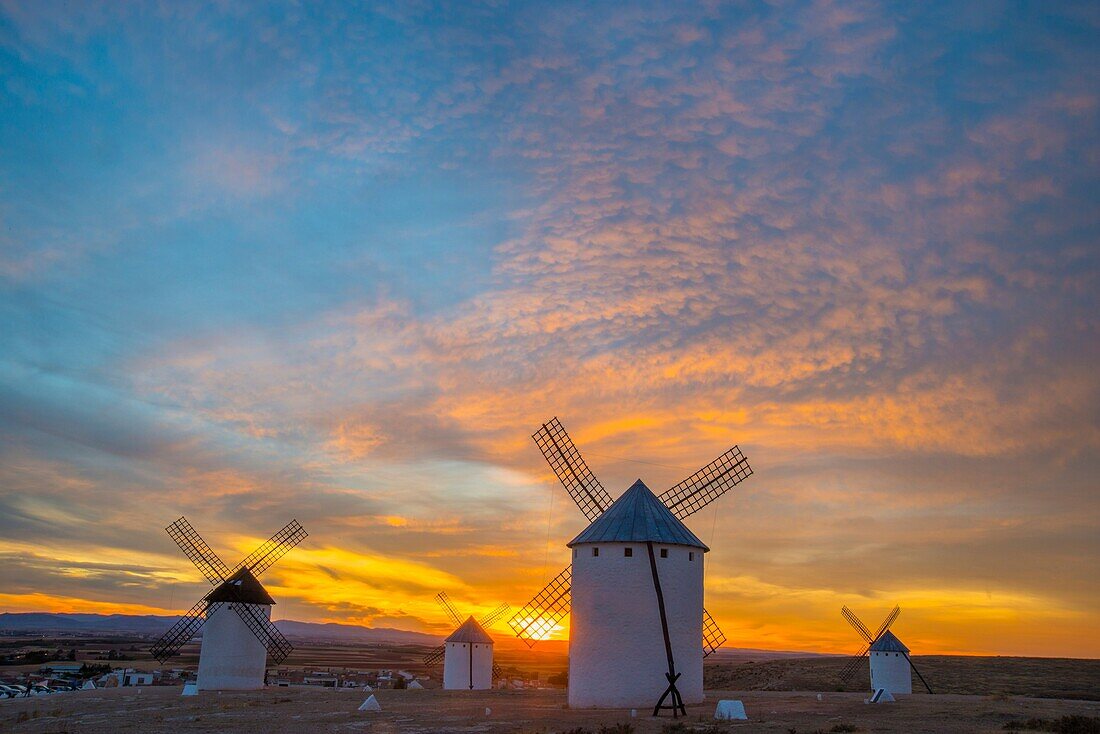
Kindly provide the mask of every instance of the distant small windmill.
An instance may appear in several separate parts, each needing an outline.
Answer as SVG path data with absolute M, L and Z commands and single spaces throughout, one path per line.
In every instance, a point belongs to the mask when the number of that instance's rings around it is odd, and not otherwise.
M 510 608 L 508 604 L 502 604 L 478 620 L 471 615 L 464 622 L 445 591 L 436 594 L 436 600 L 447 614 L 455 629 L 445 640 L 443 644 L 428 653 L 423 661 L 426 666 L 435 666 L 442 660 L 444 664 L 443 688 L 449 690 L 482 690 L 491 688 L 493 681 L 502 677 L 502 671 L 493 661 L 494 640 L 484 629 L 501 618 Z
M 931 694 L 932 690 L 910 659 L 909 649 L 888 629 L 901 613 L 900 606 L 896 606 L 887 616 L 873 635 L 857 616 L 844 605 L 841 614 L 866 643 L 861 652 L 853 656 L 841 673 L 841 680 L 847 683 L 858 670 L 864 658 L 870 657 L 871 690 L 886 689 L 889 693 L 912 694 L 912 681 L 910 670 L 915 673 Z
M 200 654 L 197 688 L 201 690 L 253 689 L 263 687 L 268 655 L 277 665 L 292 651 L 291 645 L 270 621 L 271 607 L 275 602 L 256 578 L 308 536 L 298 521 L 293 520 L 231 569 L 214 552 L 185 518 L 181 517 L 166 528 L 171 538 L 214 587 L 171 627 L 151 648 L 152 656 L 163 663 L 173 656 L 205 626 Z
M 558 478 L 591 525 L 568 544 L 573 550 L 573 564 L 562 571 L 508 622 L 528 645 L 546 637 L 572 611 L 568 697 L 570 707 L 589 708 L 638 707 L 657 701 L 652 713 L 671 708 L 673 715 L 686 714 L 685 704 L 703 701 L 702 659 L 721 646 L 726 637 L 703 606 L 703 553 L 709 550 L 682 522 L 753 474 L 749 464 L 736 446 L 657 498 L 640 479 L 614 502 L 589 468 L 557 417 L 531 436 Z

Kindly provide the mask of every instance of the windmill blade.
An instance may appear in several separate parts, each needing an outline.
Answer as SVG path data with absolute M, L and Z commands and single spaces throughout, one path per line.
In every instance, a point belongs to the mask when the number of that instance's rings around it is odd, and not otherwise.
M 877 638 L 877 636 L 872 636 L 870 632 L 858 617 L 849 609 L 843 605 L 841 612 L 844 617 L 857 632 L 868 644 L 873 643 Z
M 900 614 L 901 610 L 899 605 L 896 605 L 894 609 L 889 613 L 880 626 L 874 636 L 873 640 L 878 640 L 881 635 L 885 633 L 890 626 L 897 618 Z
M 736 445 L 728 451 L 661 495 L 660 499 L 677 518 L 682 520 L 709 505 L 712 501 L 731 489 L 753 473 L 746 459 Z
M 195 604 L 191 609 L 178 619 L 166 633 L 151 647 L 150 652 L 154 658 L 163 663 L 172 657 L 195 636 L 205 621 L 206 602 L 204 598 Z
M 446 648 L 445 645 L 440 645 L 427 653 L 423 659 L 423 664 L 427 666 L 433 666 L 444 660 Z
M 569 612 L 570 602 L 571 566 L 568 566 L 552 580 L 530 601 L 515 615 L 509 621 L 509 625 L 518 637 L 530 647 L 537 641 L 546 637 Z
M 845 683 L 852 677 L 859 668 L 863 660 L 867 658 L 870 646 L 868 645 L 859 653 L 850 659 L 840 674 L 840 680 Z
M 499 680 L 504 677 L 504 673 L 501 667 L 494 663 L 491 668 L 491 672 L 493 681 Z
M 934 694 L 931 688 L 927 682 L 923 677 L 912 661 L 911 657 L 907 653 L 905 656 L 910 666 L 913 671 L 917 676 L 921 682 L 926 688 L 929 694 Z
M 172 539 L 211 584 L 221 583 L 230 573 L 229 568 L 214 552 L 184 516 L 181 517 L 169 525 L 165 529 Z
M 544 424 L 532 437 L 554 472 L 571 497 L 590 522 L 594 520 L 612 504 L 613 499 L 591 471 L 561 423 L 555 418 Z
M 259 611 L 257 605 L 251 604 L 232 602 L 229 607 L 238 613 L 242 620 L 264 646 L 273 662 L 277 664 L 282 662 L 292 651 L 293 647 L 267 617 Z
M 503 616 L 510 609 L 510 605 L 506 603 L 503 603 L 480 619 L 479 622 L 482 627 L 489 627 Z
M 703 625 L 702 629 L 703 633 L 703 654 L 704 658 L 710 655 L 723 645 L 727 639 L 712 616 L 704 608 L 703 613 Z
M 445 591 L 442 591 L 435 596 L 436 600 L 448 615 L 453 625 L 457 627 L 463 622 L 457 610 L 451 602 Z
M 253 575 L 257 577 L 308 536 L 308 534 L 297 520 L 293 520 L 274 535 L 233 568 L 232 573 L 244 568 L 248 568 Z

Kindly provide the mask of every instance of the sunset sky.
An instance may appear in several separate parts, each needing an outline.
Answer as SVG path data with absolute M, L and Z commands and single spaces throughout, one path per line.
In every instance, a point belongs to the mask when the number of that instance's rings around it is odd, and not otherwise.
M 433 595 L 444 588 L 463 611 L 523 604 L 569 561 L 565 543 L 586 525 L 529 437 L 542 422 L 558 415 L 612 496 L 640 477 L 658 493 L 738 443 L 756 474 L 687 523 L 707 545 L 706 604 L 734 646 L 852 653 L 859 641 L 839 613 L 845 603 L 873 626 L 897 603 L 904 610 L 893 629 L 915 652 L 1100 657 L 1100 7 L 1095 3 L 680 3 L 626 7 L 616 3 L 328 4 L 53 3 L 0 0 L 0 611 L 175 613 L 191 607 L 205 585 L 162 528 L 184 514 L 230 564 L 294 517 L 311 536 L 265 576 L 277 617 L 447 632 Z

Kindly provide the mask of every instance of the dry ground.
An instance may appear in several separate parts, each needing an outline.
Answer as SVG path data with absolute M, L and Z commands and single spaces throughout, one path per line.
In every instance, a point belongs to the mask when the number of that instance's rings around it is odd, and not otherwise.
M 999 694 L 1047 698 L 1100 700 L 1100 660 L 1003 657 L 919 656 L 912 659 L 935 693 L 979 695 Z M 868 662 L 864 662 L 857 673 L 843 685 L 838 677 L 849 659 L 842 657 L 818 657 L 731 663 L 708 664 L 704 668 L 705 684 L 708 689 L 722 689 L 772 691 L 861 691 L 869 686 Z M 913 681 L 914 691 L 925 689 L 915 675 Z
M 364 692 L 293 688 L 240 693 L 206 693 L 183 699 L 179 687 L 152 687 L 140 689 L 106 689 L 0 702 L 0 732 L 26 733 L 205 732 L 241 732 L 245 734 L 360 732 L 383 734 L 506 732 L 565 732 L 582 726 L 595 733 L 602 726 L 631 723 L 636 734 L 658 734 L 672 719 L 652 719 L 640 710 L 636 719 L 627 711 L 576 711 L 566 709 L 563 690 L 494 691 L 490 692 L 398 691 L 375 692 L 384 710 L 380 713 L 357 712 Z M 952 733 L 1002 732 L 1005 722 L 1070 715 L 1100 716 L 1100 703 L 998 696 L 914 695 L 895 704 L 865 705 L 859 693 L 824 693 L 820 702 L 815 693 L 710 691 L 707 703 L 689 708 L 687 732 L 828 732 L 838 726 L 853 725 L 861 732 Z M 711 720 L 716 699 L 731 698 L 743 700 L 751 720 L 717 724 Z

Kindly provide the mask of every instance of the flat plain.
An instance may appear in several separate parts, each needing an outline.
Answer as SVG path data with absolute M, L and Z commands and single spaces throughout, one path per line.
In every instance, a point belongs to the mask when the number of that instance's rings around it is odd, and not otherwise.
M 270 688 L 256 692 L 205 693 L 192 697 L 180 697 L 180 687 L 163 687 L 103 689 L 0 702 L 0 730 L 22 734 L 145 732 L 240 732 L 244 734 L 277 734 L 299 732 L 371 732 L 379 734 L 469 733 L 557 733 L 581 730 L 597 734 L 602 727 L 629 725 L 612 731 L 656 734 L 665 731 L 690 732 L 781 732 L 785 734 L 839 731 L 934 733 L 1003 732 L 1006 723 L 1071 716 L 1100 717 L 1100 702 L 1004 696 L 912 695 L 892 704 L 864 705 L 865 694 L 804 692 L 752 691 L 709 691 L 706 703 L 690 707 L 682 729 L 668 728 L 674 722 L 667 713 L 657 720 L 638 710 L 635 718 L 626 710 L 593 711 L 567 709 L 564 689 L 552 689 L 473 692 L 430 690 L 388 690 L 375 692 L 383 711 L 370 713 L 356 710 L 367 694 L 363 691 L 310 688 Z M 725 698 L 742 699 L 751 720 L 719 723 L 712 720 L 716 700 Z

